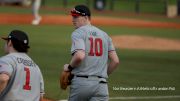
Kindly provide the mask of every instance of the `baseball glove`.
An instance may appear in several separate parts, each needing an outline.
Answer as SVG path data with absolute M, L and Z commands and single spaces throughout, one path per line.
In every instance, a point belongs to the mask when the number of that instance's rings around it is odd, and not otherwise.
M 73 76 L 70 71 L 63 71 L 60 77 L 60 85 L 61 89 L 66 90 L 66 89 L 71 83 L 71 79 L 72 81 Z

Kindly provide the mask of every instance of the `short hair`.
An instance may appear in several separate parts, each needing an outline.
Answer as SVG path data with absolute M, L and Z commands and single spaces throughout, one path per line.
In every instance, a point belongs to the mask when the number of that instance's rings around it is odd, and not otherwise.
M 8 42 L 11 40 L 11 41 L 13 45 L 13 47 L 16 51 L 21 52 L 28 53 L 28 49 L 31 48 L 27 45 L 25 45 L 20 41 L 14 38 L 9 39 Z
M 12 45 L 13 43 L 13 48 L 19 52 L 23 52 L 27 53 L 29 48 L 30 48 L 29 45 L 29 40 L 28 36 L 25 32 L 18 30 L 12 30 L 7 37 L 2 37 L 2 39 L 6 40 L 8 43 L 11 39 Z

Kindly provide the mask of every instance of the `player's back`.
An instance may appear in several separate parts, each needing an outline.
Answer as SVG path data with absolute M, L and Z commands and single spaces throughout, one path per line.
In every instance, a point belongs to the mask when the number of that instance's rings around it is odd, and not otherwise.
M 94 26 L 90 25 L 85 25 L 87 26 L 83 26 L 74 31 L 72 37 L 77 37 L 81 38 L 84 42 L 85 52 L 85 58 L 82 62 L 80 66 L 79 66 L 73 70 L 73 73 L 77 75 L 88 75 L 99 76 L 107 78 L 107 67 L 108 55 L 109 45 L 109 41 L 111 41 L 110 37 L 103 31 Z
M 42 87 L 44 86 L 43 81 L 42 75 L 40 70 L 39 68 L 33 61 L 29 56 L 24 53 L 12 53 L 10 54 L 5 56 L 0 60 L 4 60 L 9 66 L 10 67 L 12 67 L 16 69 L 16 75 L 14 81 L 10 90 L 7 94 L 4 100 L 5 101 L 39 101 L 40 96 L 40 92 L 44 92 L 41 90 L 45 89 Z M 8 70 L 11 71 L 12 68 Z

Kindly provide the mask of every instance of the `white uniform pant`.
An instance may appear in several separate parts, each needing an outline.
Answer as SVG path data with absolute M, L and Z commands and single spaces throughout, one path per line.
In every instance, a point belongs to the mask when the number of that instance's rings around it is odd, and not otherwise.
M 104 78 L 92 77 L 85 78 L 83 77 L 77 77 L 75 76 L 72 80 L 72 82 L 70 88 L 70 92 L 69 101 L 107 101 L 109 100 L 109 96 L 107 83 L 103 83 L 102 80 L 103 81 L 107 82 L 106 81 Z M 102 83 L 100 83 L 101 81 Z
M 41 15 L 39 15 L 39 11 L 41 4 L 41 0 L 31 0 L 33 1 L 32 8 L 32 12 L 35 20 L 36 19 Z

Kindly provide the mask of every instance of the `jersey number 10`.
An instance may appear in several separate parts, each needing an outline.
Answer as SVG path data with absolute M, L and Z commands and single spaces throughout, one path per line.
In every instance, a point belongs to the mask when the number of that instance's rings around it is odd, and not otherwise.
M 88 55 L 91 56 L 95 56 L 93 55 L 98 56 L 102 56 L 103 52 L 103 48 L 102 39 L 100 38 L 95 38 L 91 37 L 89 38 L 90 44 L 90 51 Z

